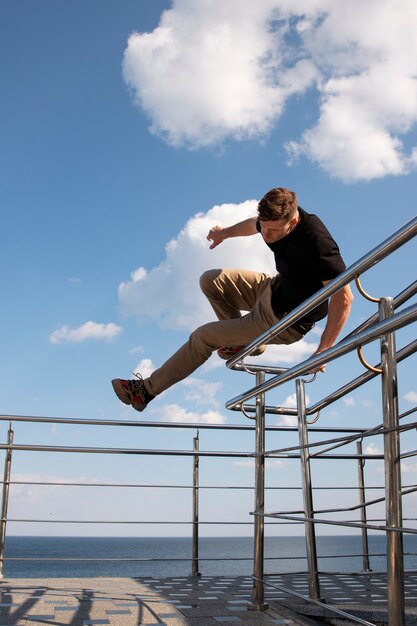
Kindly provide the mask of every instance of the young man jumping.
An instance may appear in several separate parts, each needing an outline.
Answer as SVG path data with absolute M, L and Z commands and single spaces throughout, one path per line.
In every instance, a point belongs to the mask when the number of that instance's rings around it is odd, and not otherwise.
M 266 193 L 259 203 L 257 215 L 228 227 L 213 226 L 206 238 L 212 242 L 210 248 L 214 248 L 228 238 L 260 234 L 274 255 L 277 274 L 272 277 L 264 273 L 234 269 L 228 270 L 216 269 L 205 272 L 200 279 L 201 289 L 209 301 L 218 319 L 197 328 L 182 347 L 148 378 L 144 379 L 139 375 L 134 380 L 114 379 L 112 383 L 115 393 L 121 401 L 142 412 L 154 397 L 192 373 L 210 357 L 216 349 L 221 358 L 228 359 L 278 322 L 283 317 L 346 269 L 337 245 L 327 229 L 318 217 L 299 208 L 295 192 L 283 188 L 275 188 Z M 347 285 L 304 317 L 282 332 L 271 341 L 275 344 L 290 344 L 300 340 L 317 322 L 327 316 L 327 320 L 316 354 L 328 349 L 334 344 L 348 317 L 353 299 L 351 288 Z M 256 354 L 264 352 L 264 345 Z

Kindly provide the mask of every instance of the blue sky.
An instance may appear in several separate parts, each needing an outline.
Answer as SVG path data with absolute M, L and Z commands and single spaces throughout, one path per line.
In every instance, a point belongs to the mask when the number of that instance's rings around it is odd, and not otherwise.
M 192 328 L 213 316 L 198 290 L 198 275 L 208 267 L 237 266 L 273 271 L 272 260 L 259 238 L 230 241 L 210 252 L 205 236 L 212 224 L 230 224 L 253 214 L 258 199 L 272 186 L 286 186 L 297 191 L 301 207 L 322 217 L 339 244 L 348 266 L 415 216 L 417 113 L 415 29 L 417 18 L 414 2 L 404 1 L 400 16 L 389 2 L 315 2 L 307 15 L 298 1 L 266 0 L 256 3 L 184 1 L 101 1 L 7 0 L 0 8 L 1 141 L 0 146 L 1 265 L 1 414 L 133 420 L 246 423 L 244 417 L 226 412 L 224 402 L 253 384 L 245 375 L 228 372 L 216 356 L 184 383 L 163 394 L 140 416 L 115 398 L 109 381 L 137 369 L 145 373 L 162 363 L 185 340 Z M 192 480 L 190 459 L 161 459 L 156 468 L 151 458 L 14 454 L 13 477 L 23 480 L 105 481 L 185 484 Z M 127 492 L 110 497 L 75 488 L 53 489 L 19 486 L 11 503 L 11 515 L 28 517 L 28 502 L 35 518 L 128 518 L 141 515 L 140 496 L 132 509 Z M 191 449 L 193 431 L 110 428 L 16 425 L 15 443 Z M 396 295 L 414 279 L 415 243 L 364 278 L 365 288 L 374 295 Z M 379 421 L 380 390 L 374 385 L 329 409 L 321 419 L 325 425 L 373 425 Z M 253 504 L 251 494 L 209 492 L 202 515 L 247 519 Z M 202 483 L 252 485 L 253 468 L 231 461 L 202 461 Z M 355 356 L 333 365 L 307 391 L 312 402 L 363 371 Z M 93 528 L 14 524 L 13 532 L 67 534 L 136 534 L 136 527 Z M 201 449 L 253 450 L 252 435 L 202 433 Z M 292 349 L 267 350 L 267 361 L 286 366 L 310 355 L 318 343 L 314 332 Z M 417 397 L 415 378 L 411 368 L 400 372 L 400 400 L 402 411 L 412 407 Z M 293 460 L 270 466 L 270 484 L 293 484 L 299 471 Z M 346 333 L 375 311 L 357 295 Z M 189 492 L 165 493 L 178 508 L 178 518 L 189 519 Z M 145 526 L 139 529 L 145 534 L 183 534 L 189 529 Z M 149 520 L 162 517 L 160 498 L 148 494 Z M 290 385 L 273 393 L 273 402 L 287 405 L 295 389 Z M 206 531 L 211 534 L 245 533 L 217 526 Z M 270 448 L 295 439 L 273 436 Z M 346 469 L 341 463 L 334 480 L 345 481 Z M 377 348 L 368 347 L 368 360 L 377 360 Z M 399 334 L 400 348 L 411 335 L 407 330 Z M 378 468 L 370 471 L 370 482 L 381 479 Z M 410 461 L 407 471 L 414 481 L 417 468 Z M 317 477 L 326 481 L 326 471 L 318 467 Z

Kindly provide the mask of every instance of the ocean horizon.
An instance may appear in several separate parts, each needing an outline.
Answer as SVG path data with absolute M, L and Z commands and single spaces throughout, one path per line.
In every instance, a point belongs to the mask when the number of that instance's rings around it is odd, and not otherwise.
M 116 577 L 155 577 L 186 576 L 191 574 L 192 540 L 188 537 L 81 537 L 67 536 L 53 537 L 16 535 L 6 537 L 4 558 L 4 578 Z M 252 571 L 253 537 L 199 537 L 199 572 L 205 576 L 226 575 L 250 575 Z M 362 545 L 360 536 L 337 535 L 333 536 L 318 536 L 316 540 L 320 572 L 359 572 L 363 570 Z M 301 536 L 265 537 L 265 573 L 299 572 L 307 570 L 305 539 Z M 386 541 L 384 535 L 368 535 L 371 569 L 375 571 L 384 571 L 386 567 Z M 404 536 L 405 569 L 417 569 L 417 536 Z

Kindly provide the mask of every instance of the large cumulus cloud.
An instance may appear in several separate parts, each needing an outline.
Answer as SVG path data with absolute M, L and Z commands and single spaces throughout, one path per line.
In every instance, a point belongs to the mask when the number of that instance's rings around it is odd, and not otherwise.
M 226 226 L 245 219 L 256 214 L 257 203 L 254 199 L 238 204 L 227 204 L 216 206 L 205 213 L 200 213 L 190 218 L 178 236 L 167 244 L 164 258 L 158 266 L 149 269 L 141 267 L 132 272 L 130 278 L 119 285 L 119 300 L 122 312 L 128 316 L 135 316 L 140 319 L 149 318 L 156 320 L 163 329 L 180 329 L 189 331 L 215 317 L 205 298 L 199 290 L 199 277 L 207 268 L 220 267 L 251 269 L 257 271 L 274 272 L 273 257 L 260 236 L 242 237 L 228 240 L 213 250 L 209 250 L 209 243 L 206 238 L 211 227 L 215 225 Z
M 286 145 L 290 161 L 308 157 L 333 176 L 346 181 L 377 178 L 389 174 L 404 174 L 417 165 L 417 148 L 408 147 L 408 135 L 417 122 L 417 5 L 414 0 L 402 0 L 398 3 L 387 0 L 312 0 L 308 3 L 297 0 L 259 0 L 249 3 L 238 0 L 173 0 L 172 7 L 161 15 L 159 26 L 152 33 L 134 33 L 129 38 L 123 65 L 124 76 L 136 100 L 149 116 L 152 130 L 171 144 L 196 148 L 216 144 L 228 138 L 241 140 L 263 136 L 271 130 L 294 95 L 315 94 L 318 104 L 318 117 L 310 128 L 306 128 L 299 137 L 291 137 Z
M 120 283 L 118 291 L 120 308 L 123 315 L 136 317 L 140 322 L 149 319 L 157 322 L 162 329 L 176 329 L 190 332 L 198 326 L 216 318 L 209 304 L 199 288 L 199 277 L 208 268 L 241 268 L 275 274 L 274 261 L 273 256 L 260 235 L 228 239 L 211 251 L 206 237 L 210 228 L 215 225 L 226 226 L 256 215 L 257 201 L 249 200 L 240 204 L 227 204 L 215 206 L 204 213 L 199 213 L 188 220 L 179 235 L 168 243 L 165 250 L 165 257 L 157 266 L 150 268 L 140 267 L 133 271 L 129 279 Z M 297 362 L 315 349 L 316 345 L 304 339 L 289 346 L 270 346 L 263 358 L 263 362 Z M 144 361 L 139 368 L 143 375 Z

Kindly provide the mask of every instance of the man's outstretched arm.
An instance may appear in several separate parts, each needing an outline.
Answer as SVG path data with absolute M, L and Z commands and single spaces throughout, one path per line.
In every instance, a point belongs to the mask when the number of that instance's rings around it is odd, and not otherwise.
M 332 296 L 330 300 L 326 325 L 320 340 L 319 346 L 314 355 L 318 354 L 333 346 L 348 318 L 354 297 L 349 285 L 347 285 Z M 325 371 L 325 365 L 324 365 L 312 372 Z M 324 281 L 324 286 L 330 281 Z
M 228 238 L 258 234 L 257 228 L 256 227 L 257 217 L 252 217 L 228 227 L 215 226 L 211 228 L 207 236 L 207 240 L 212 241 L 210 248 L 211 250 Z

